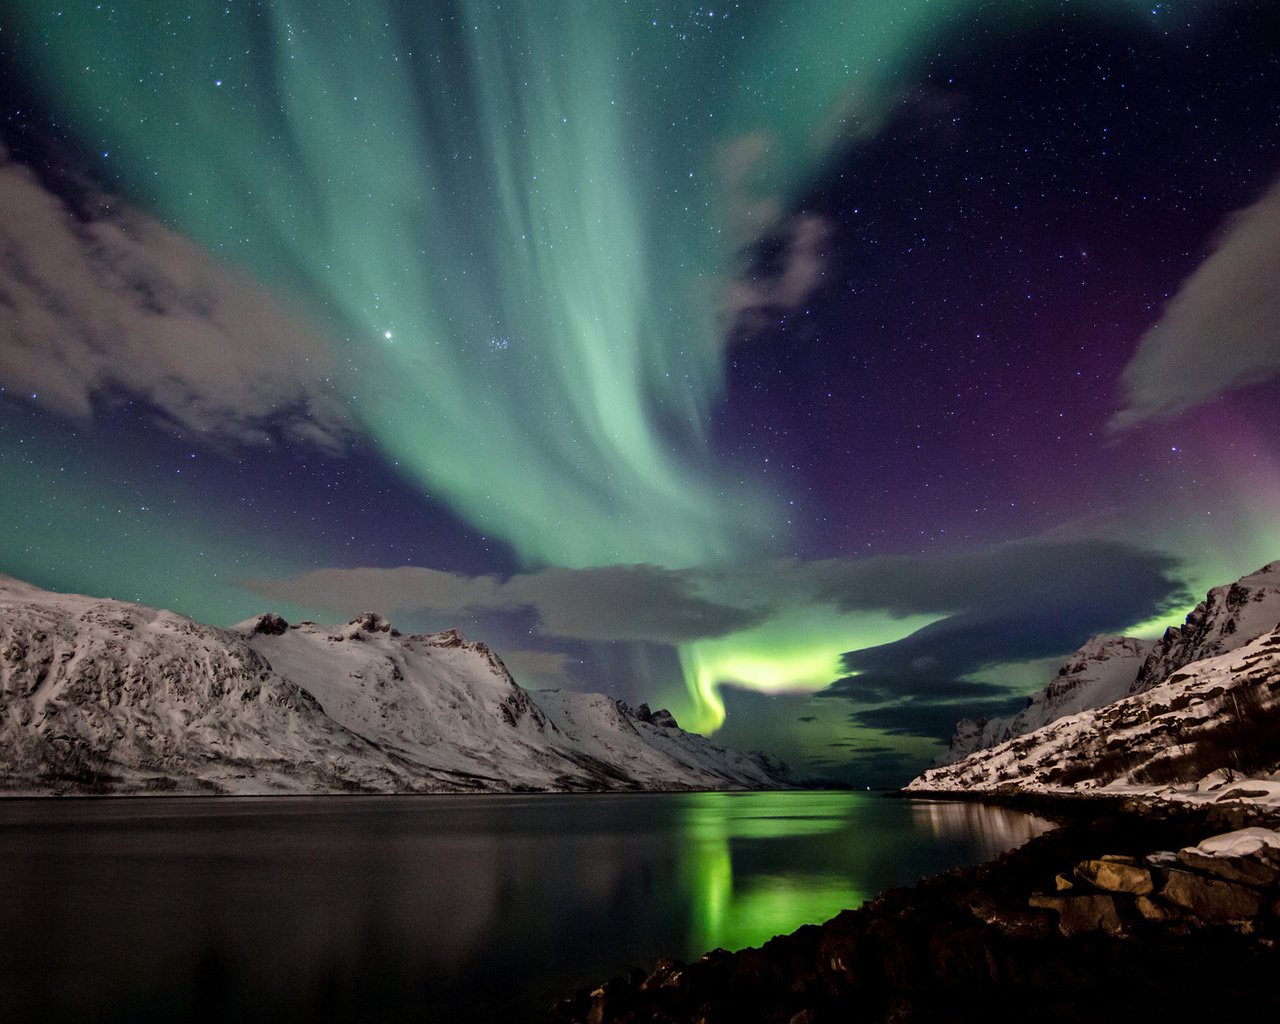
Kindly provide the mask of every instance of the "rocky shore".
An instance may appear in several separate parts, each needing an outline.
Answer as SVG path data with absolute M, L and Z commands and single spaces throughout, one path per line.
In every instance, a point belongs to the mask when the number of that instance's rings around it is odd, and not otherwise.
M 1205 808 L 1122 807 L 1087 801 L 1047 807 L 1063 826 L 986 865 L 964 868 L 882 895 L 861 908 L 742 952 L 712 951 L 691 964 L 668 960 L 578 993 L 555 1006 L 546 1019 L 557 1024 L 821 1024 L 856 1021 L 991 1021 L 1036 1018 L 1038 1022 L 1129 1020 L 1274 1019 L 1280 1010 L 1280 949 L 1280 817 L 1242 802 Z

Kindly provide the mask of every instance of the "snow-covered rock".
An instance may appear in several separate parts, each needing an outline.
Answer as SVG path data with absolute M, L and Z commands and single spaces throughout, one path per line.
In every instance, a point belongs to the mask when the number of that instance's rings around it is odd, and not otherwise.
M 941 765 L 959 763 L 969 755 L 1029 733 L 1061 717 L 1104 706 L 1127 695 L 1151 689 L 1188 664 L 1237 650 L 1280 625 L 1280 561 L 1273 562 L 1227 586 L 1214 587 L 1178 627 L 1170 627 L 1156 644 L 1129 637 L 1093 637 L 1065 661 L 1047 687 L 1031 698 L 1023 711 L 1009 719 L 961 719 L 956 726 L 946 755 L 939 761 Z
M 1280 561 L 1275 561 L 1229 585 L 1213 588 L 1188 616 L 1182 627 L 1170 627 L 1156 644 L 1135 678 L 1129 692 L 1138 693 L 1158 685 L 1176 671 L 1195 662 L 1236 650 L 1280 625 Z
M 1271 776 L 1280 763 L 1280 629 L 1275 629 L 1236 650 L 1186 665 L 1158 686 L 1107 705 L 1056 720 L 1031 733 L 974 753 L 959 763 L 929 769 L 906 787 L 908 792 L 1021 793 L 1064 795 L 1087 793 L 1158 796 L 1194 802 L 1249 799 L 1272 803 L 1280 796 L 1280 787 Z M 1257 783 L 1247 776 L 1260 772 L 1266 777 Z
M 1108 704 L 1126 695 L 1152 649 L 1152 644 L 1139 639 L 1119 636 L 1094 636 L 1065 661 L 1046 688 L 1031 698 L 1026 708 L 1010 719 L 962 719 L 957 723 L 944 764 L 955 763 L 977 750 L 988 748 L 1033 731 L 1061 717 Z
M 264 615 L 227 630 L 206 626 L 178 615 L 122 602 L 51 593 L 0 575 L 0 789 L 12 792 L 412 792 L 629 789 L 771 788 L 783 784 L 777 763 L 723 750 L 705 738 L 680 731 L 667 711 L 639 714 L 604 696 L 563 691 L 532 695 L 517 685 L 494 652 L 455 631 L 404 637 L 380 616 L 368 612 L 344 626 L 290 625 L 277 615 Z

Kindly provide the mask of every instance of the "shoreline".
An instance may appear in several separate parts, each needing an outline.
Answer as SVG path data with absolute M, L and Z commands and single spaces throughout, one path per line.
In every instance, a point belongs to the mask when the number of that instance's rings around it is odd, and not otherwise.
M 1248 917 L 1201 900 L 1201 892 L 1239 896 L 1240 887 L 1170 859 L 1211 837 L 1249 827 L 1280 829 L 1280 814 L 1273 808 L 1237 803 L 1193 807 L 1114 796 L 1082 797 L 1013 794 L 966 794 L 960 800 L 1007 807 L 1044 816 L 1059 826 L 988 862 L 924 878 L 912 886 L 888 890 L 858 908 L 737 952 L 714 950 L 689 964 L 667 959 L 570 996 L 549 1009 L 546 1020 L 555 1024 L 833 1024 L 839 1021 L 983 1021 L 1024 1018 L 1029 1010 L 1049 1022 L 1119 1018 L 1189 1020 L 1280 1010 L 1280 989 L 1271 981 L 1280 962 L 1280 846 L 1275 849 L 1274 875 L 1253 893 Z M 1079 868 L 1096 863 L 1121 864 L 1136 877 L 1146 871 L 1155 881 L 1149 895 L 1100 889 L 1082 878 Z M 895 793 L 889 798 L 956 801 L 957 794 Z M 1182 896 L 1189 877 L 1201 888 Z

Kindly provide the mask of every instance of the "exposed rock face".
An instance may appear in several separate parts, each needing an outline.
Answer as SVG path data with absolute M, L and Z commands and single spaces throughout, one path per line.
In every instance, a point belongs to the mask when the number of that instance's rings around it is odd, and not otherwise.
M 1026 708 L 1011 719 L 980 720 L 963 719 L 957 723 L 944 763 L 955 763 L 977 750 L 991 747 L 1031 732 L 1056 719 L 1110 703 L 1127 694 L 1153 647 L 1145 641 L 1129 637 L 1110 637 L 1094 636 L 1066 660 L 1046 688 L 1031 698 Z
M 1280 626 L 1280 561 L 1275 561 L 1229 585 L 1212 588 L 1205 599 L 1189 614 L 1181 628 L 1170 627 L 1145 660 L 1128 692 L 1139 693 L 1161 684 L 1174 672 L 1195 662 L 1234 651 Z
M 233 629 L 215 629 L 170 613 L 124 603 L 52 593 L 0 576 L 0 788 L 12 792 L 138 792 L 150 790 L 251 793 L 360 791 L 383 792 L 639 789 L 772 788 L 784 783 L 775 763 L 721 749 L 703 737 L 682 732 L 664 711 L 642 722 L 602 696 L 577 693 L 531 694 L 517 685 L 495 653 L 455 631 L 403 638 L 382 616 L 366 612 L 342 627 L 329 628 L 264 614 Z

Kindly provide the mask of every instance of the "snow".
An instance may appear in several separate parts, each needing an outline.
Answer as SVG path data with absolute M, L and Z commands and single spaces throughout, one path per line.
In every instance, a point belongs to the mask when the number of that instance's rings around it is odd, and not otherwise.
M 1127 688 L 1122 683 L 1143 651 L 1129 638 L 1093 638 L 1067 661 L 1052 684 L 1018 717 L 1025 724 L 1043 723 L 1020 736 L 1014 724 L 959 722 L 953 748 L 971 746 L 968 755 L 929 770 L 908 785 L 907 792 L 1026 793 L 1046 795 L 1105 795 L 1184 803 L 1241 802 L 1280 808 L 1280 779 L 1245 777 L 1231 763 L 1221 763 L 1195 782 L 1155 785 L 1150 779 L 1177 777 L 1178 758 L 1189 766 L 1188 751 L 1205 751 L 1229 761 L 1231 753 L 1211 753 L 1224 744 L 1196 746 L 1207 733 L 1233 723 L 1246 726 L 1250 715 L 1272 713 L 1280 704 L 1280 561 L 1274 562 L 1228 586 L 1214 587 L 1179 628 L 1172 628 L 1151 648 Z
M 1280 835 L 1275 831 L 1260 827 L 1250 827 L 1205 839 L 1192 849 L 1206 856 L 1235 859 L 1254 856 L 1265 848 L 1280 851 Z
M 104 787 L 113 792 L 174 791 L 253 793 L 359 791 L 382 792 L 644 789 L 776 788 L 778 774 L 758 759 L 722 750 L 705 738 L 648 722 L 604 696 L 566 692 L 533 696 L 517 685 L 494 652 L 454 631 L 403 637 L 381 616 L 366 614 L 343 626 L 289 625 L 277 617 L 257 617 L 229 630 L 209 627 L 171 613 L 115 601 L 52 593 L 0 576 L 0 788 L 8 792 L 73 792 Z
M 1108 704 L 1126 695 L 1151 651 L 1152 644 L 1131 637 L 1095 636 L 1065 660 L 1052 681 L 1029 701 L 1028 706 L 1012 718 L 983 721 L 963 719 L 957 725 L 945 763 L 954 763 L 974 752 L 1031 732 L 1061 717 Z
M 1242 694 L 1256 699 L 1259 711 L 1280 705 L 1280 630 L 1274 630 L 1231 652 L 1186 665 L 1161 685 L 1100 708 L 1061 718 L 1027 735 L 975 753 L 960 762 L 928 770 L 905 788 L 910 792 L 1029 793 L 1047 795 L 1093 794 L 1142 797 L 1192 803 L 1238 800 L 1280 806 L 1280 783 L 1273 779 L 1244 779 L 1236 773 L 1222 773 L 1198 782 L 1174 785 L 1143 784 L 1141 777 L 1193 745 L 1198 735 L 1240 714 Z M 1113 775 L 1101 770 L 1108 760 L 1117 766 Z

